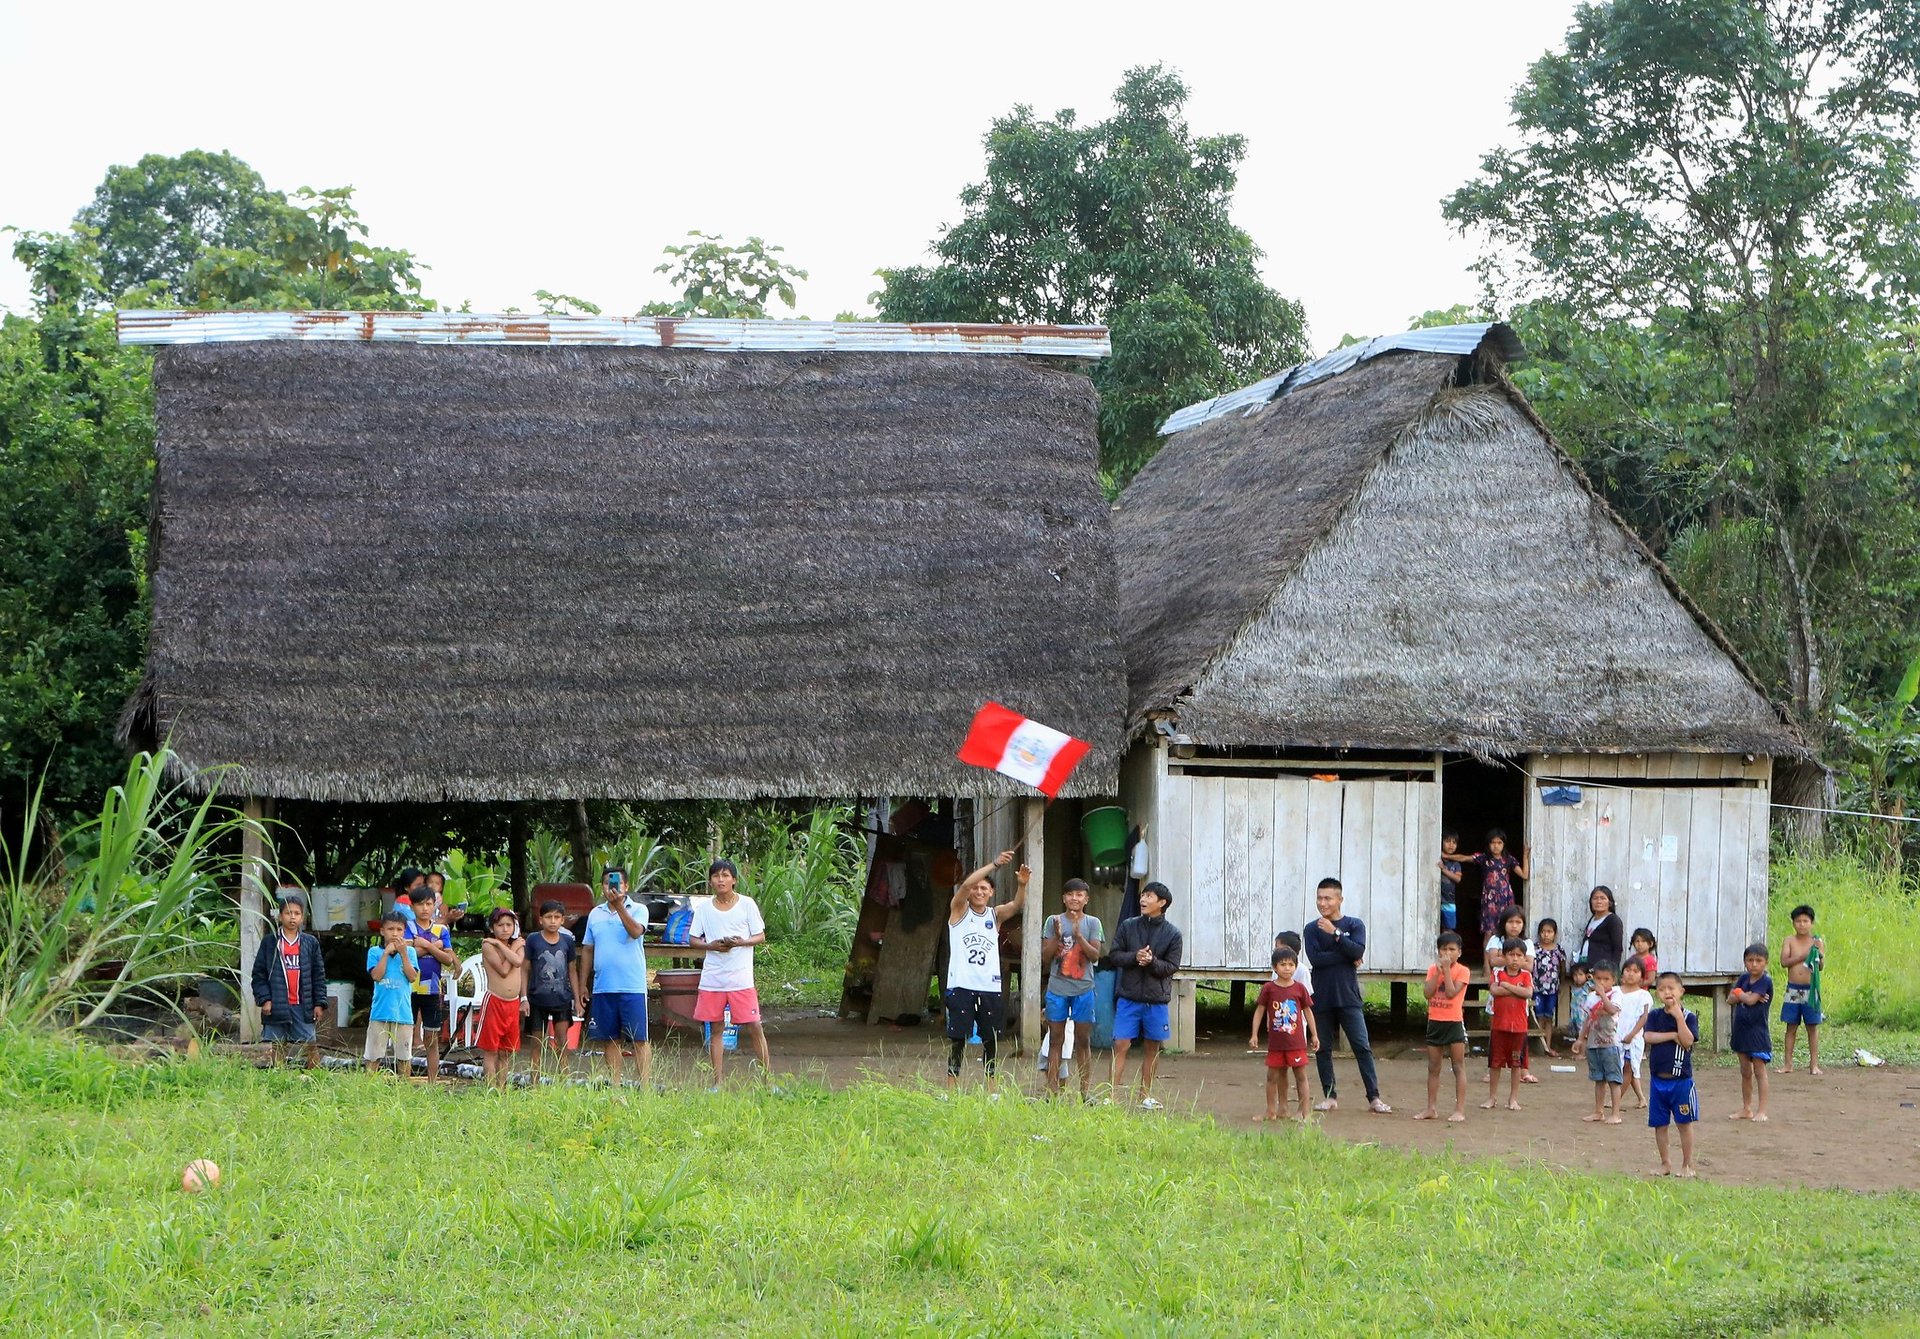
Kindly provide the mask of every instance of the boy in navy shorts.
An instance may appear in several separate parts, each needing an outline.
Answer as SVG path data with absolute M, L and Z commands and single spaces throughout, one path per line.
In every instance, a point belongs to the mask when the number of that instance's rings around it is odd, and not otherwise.
M 1768 951 L 1766 943 L 1753 943 L 1743 952 L 1745 971 L 1729 993 L 1732 1004 L 1731 1048 L 1739 1058 L 1742 1088 L 1742 1108 L 1729 1119 L 1768 1122 L 1768 1071 L 1771 1060 L 1769 1013 L 1774 984 L 1767 971 Z
M 1660 1162 L 1656 1175 L 1674 1175 L 1669 1158 L 1669 1125 L 1679 1125 L 1682 1156 L 1681 1178 L 1695 1178 L 1693 1127 L 1699 1116 L 1698 1094 L 1693 1075 L 1691 1052 L 1699 1035 L 1697 1015 L 1684 1008 L 1682 982 L 1675 972 L 1660 973 L 1656 993 L 1661 1007 L 1647 1017 L 1643 1034 L 1647 1042 L 1650 1078 L 1648 1124 L 1654 1131 Z

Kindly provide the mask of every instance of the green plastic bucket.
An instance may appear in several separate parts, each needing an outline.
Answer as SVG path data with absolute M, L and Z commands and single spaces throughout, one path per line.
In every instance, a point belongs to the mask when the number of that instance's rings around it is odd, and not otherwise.
M 1081 823 L 1091 862 L 1098 867 L 1118 866 L 1124 862 L 1128 829 L 1127 814 L 1123 807 L 1106 806 L 1088 811 L 1083 815 Z

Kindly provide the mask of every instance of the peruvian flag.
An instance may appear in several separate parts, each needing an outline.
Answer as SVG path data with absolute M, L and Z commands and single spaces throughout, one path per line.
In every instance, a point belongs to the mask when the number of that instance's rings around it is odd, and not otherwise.
M 1038 788 L 1051 800 L 1090 748 L 1090 744 L 1033 720 L 991 700 L 978 711 L 957 756 L 964 762 L 999 772 Z

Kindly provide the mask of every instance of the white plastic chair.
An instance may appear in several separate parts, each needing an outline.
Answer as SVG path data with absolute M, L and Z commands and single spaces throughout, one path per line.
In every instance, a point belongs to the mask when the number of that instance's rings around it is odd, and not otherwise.
M 487 977 L 482 955 L 477 952 L 461 962 L 456 971 L 446 974 L 446 1016 L 455 1035 L 462 1038 L 462 1044 L 469 1048 L 474 1046 L 480 1029 L 487 992 Z M 464 984 L 471 977 L 472 989 L 469 994 Z

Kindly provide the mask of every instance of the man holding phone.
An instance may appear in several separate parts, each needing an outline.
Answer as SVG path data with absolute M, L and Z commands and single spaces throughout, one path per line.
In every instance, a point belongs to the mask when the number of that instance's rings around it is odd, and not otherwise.
M 580 949 L 580 978 L 589 985 L 588 1040 L 599 1041 L 615 1088 L 622 1083 L 624 1041 L 634 1042 L 639 1082 L 644 1086 L 649 1079 L 651 1055 L 647 1013 L 647 972 L 643 937 L 647 922 L 646 910 L 628 900 L 624 871 L 609 867 L 603 879 L 603 901 L 590 911 Z

